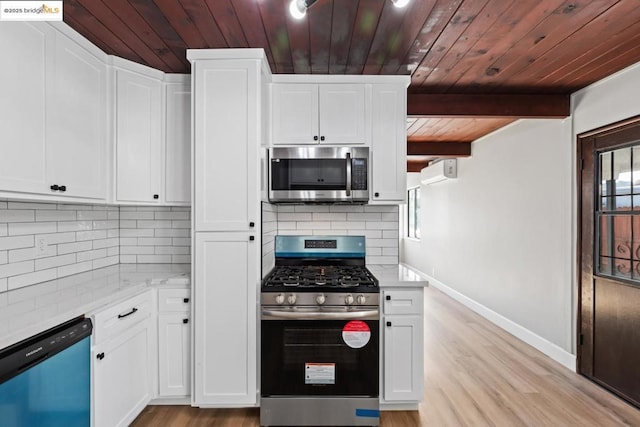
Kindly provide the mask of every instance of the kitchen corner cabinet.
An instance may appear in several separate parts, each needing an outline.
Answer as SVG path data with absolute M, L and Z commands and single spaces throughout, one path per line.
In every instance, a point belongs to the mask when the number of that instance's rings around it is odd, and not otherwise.
M 259 242 L 252 240 L 250 233 L 196 233 L 195 250 L 195 284 L 194 305 L 196 322 L 194 337 L 195 364 L 194 373 L 194 406 L 252 406 L 256 404 L 257 392 L 257 287 L 259 272 Z
M 423 355 L 423 288 L 412 288 L 411 289 L 383 290 L 383 314 L 381 330 L 383 331 L 383 366 L 381 403 L 417 403 L 423 399 L 424 368 Z
M 116 202 L 160 202 L 161 180 L 161 93 L 162 85 L 161 80 L 133 72 L 117 68 L 116 76 Z
M 191 372 L 190 355 L 190 289 L 158 289 L 158 375 L 159 397 L 185 397 L 190 395 Z
M 179 82 L 164 82 L 166 106 L 165 123 L 164 175 L 164 202 L 173 205 L 180 205 L 189 204 L 191 200 L 191 91 L 189 79 L 187 78 Z
M 91 354 L 92 366 L 92 426 L 97 427 L 108 427 L 129 425 L 145 407 L 154 396 L 156 364 L 155 362 L 156 346 L 153 306 L 155 291 L 149 290 L 137 296 L 95 314 L 93 318 L 94 328 L 93 345 Z
M 102 59 L 45 23 L 6 22 L 0 28 L 0 55 L 11 60 L 13 65 L 0 68 L 0 115 L 3 120 L 0 148 L 4 154 L 0 158 L 0 191 L 83 198 L 105 199 L 107 178 L 104 163 L 107 145 L 107 67 Z
M 369 104 L 366 100 L 367 84 L 297 84 L 278 83 L 272 85 L 272 141 L 274 145 L 285 144 L 362 144 L 368 143 L 366 129 Z
M 372 86 L 372 130 L 371 153 L 372 187 L 370 193 L 370 203 L 405 203 L 406 197 L 406 86 L 397 84 L 377 84 Z

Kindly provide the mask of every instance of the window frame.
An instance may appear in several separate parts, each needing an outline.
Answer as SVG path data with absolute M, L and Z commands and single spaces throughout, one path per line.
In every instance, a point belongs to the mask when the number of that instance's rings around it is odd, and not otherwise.
M 407 214 L 406 218 L 407 224 L 406 236 L 407 238 L 419 241 L 421 237 L 420 210 L 420 200 L 421 186 L 416 186 L 407 189 Z

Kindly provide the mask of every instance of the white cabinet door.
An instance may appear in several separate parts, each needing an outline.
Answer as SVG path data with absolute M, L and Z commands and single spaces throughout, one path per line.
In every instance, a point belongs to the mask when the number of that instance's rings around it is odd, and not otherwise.
M 250 233 L 197 233 L 195 246 L 194 323 L 195 327 L 194 340 L 194 405 L 244 405 L 248 406 L 255 405 L 257 398 L 257 287 L 259 280 L 259 244 L 257 240 L 250 240 Z
M 175 313 L 171 314 L 159 314 L 158 320 L 159 379 L 159 396 L 164 397 L 187 396 L 190 394 L 190 330 L 189 317 L 188 313 Z
M 47 109 L 48 137 L 47 145 L 48 183 L 66 187 L 65 192 L 52 192 L 57 195 L 105 199 L 107 178 L 106 173 L 107 143 L 107 68 L 103 62 L 60 33 L 56 34 L 55 65 L 53 73 L 53 83 L 48 91 Z
M 165 172 L 164 176 L 165 184 L 164 202 L 171 204 L 189 204 L 191 199 L 191 91 L 189 83 L 166 83 L 166 108 L 165 161 Z
M 400 85 L 386 85 L 382 84 L 372 86 L 372 147 L 371 151 L 372 161 L 372 181 L 371 202 L 386 202 L 404 203 L 406 198 L 406 89 Z
M 127 426 L 142 411 L 152 397 L 151 387 L 152 381 L 151 345 L 152 335 L 149 319 L 139 323 L 125 332 L 101 345 L 95 346 L 92 351 L 93 377 L 92 385 L 93 389 L 92 415 L 94 427 L 104 427 Z
M 423 385 L 424 381 L 423 374 L 423 323 L 422 316 L 410 315 L 389 315 L 384 317 L 384 372 L 383 400 L 388 401 L 420 401 L 423 397 Z
M 161 82 L 155 79 L 123 70 L 117 70 L 116 77 L 116 200 L 123 202 L 158 202 L 161 188 Z
M 319 84 L 319 132 L 321 144 L 362 144 L 366 143 L 367 105 L 365 95 L 366 84 Z
M 41 23 L 3 22 L 0 26 L 0 55 L 7 61 L 0 68 L 0 124 L 2 135 L 0 141 L 0 190 L 11 191 L 45 193 L 48 189 L 46 171 L 46 141 L 48 129 L 46 127 L 46 88 L 50 85 L 53 69 L 53 30 L 48 26 Z
M 318 84 L 273 84 L 272 89 L 272 120 L 273 144 L 315 144 L 319 143 L 318 110 Z
M 260 65 L 258 61 L 200 61 L 195 63 L 195 109 L 194 114 L 195 136 L 194 161 L 195 169 L 195 231 L 250 231 L 260 219 L 259 200 L 259 160 L 258 156 L 260 132 L 260 96 L 258 91 L 260 82 Z

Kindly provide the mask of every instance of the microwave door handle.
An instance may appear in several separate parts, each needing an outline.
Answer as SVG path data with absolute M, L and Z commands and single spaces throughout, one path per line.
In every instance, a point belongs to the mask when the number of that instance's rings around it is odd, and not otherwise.
M 347 197 L 351 197 L 352 184 L 352 167 L 351 154 L 347 152 L 346 157 L 347 160 L 346 165 L 346 195 Z

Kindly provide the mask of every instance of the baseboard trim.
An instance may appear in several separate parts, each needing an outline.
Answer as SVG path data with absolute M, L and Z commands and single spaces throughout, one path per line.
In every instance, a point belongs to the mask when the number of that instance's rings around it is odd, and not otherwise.
M 427 278 L 429 284 L 443 292 L 483 317 L 511 334 L 517 338 L 535 348 L 573 372 L 576 372 L 576 356 L 570 353 L 553 343 L 540 336 L 468 297 L 443 283 L 429 275 L 411 267 Z

